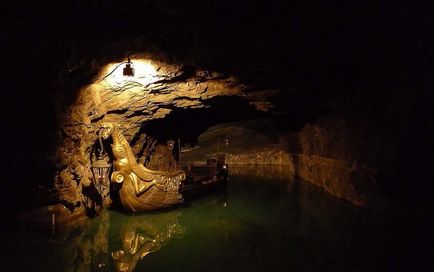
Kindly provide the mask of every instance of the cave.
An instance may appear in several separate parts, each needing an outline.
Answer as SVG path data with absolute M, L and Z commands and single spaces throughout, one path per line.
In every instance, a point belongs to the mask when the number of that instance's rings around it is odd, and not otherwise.
M 150 1 L 50 1 L 6 1 L 2 15 L 1 56 L 3 67 L 2 101 L 2 167 L 0 199 L 2 254 L 0 268 L 5 271 L 97 271 L 245 271 L 428 271 L 432 266 L 433 184 L 434 138 L 432 124 L 434 113 L 432 87 L 432 5 L 419 6 L 401 1 L 378 3 L 351 3 L 308 1 L 186 1 L 172 0 Z M 188 187 L 198 191 L 187 198 Z

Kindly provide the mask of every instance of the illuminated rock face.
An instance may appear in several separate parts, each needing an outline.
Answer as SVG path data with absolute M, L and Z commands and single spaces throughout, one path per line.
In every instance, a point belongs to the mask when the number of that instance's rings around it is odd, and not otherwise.
M 182 153 L 183 162 L 193 163 L 203 161 L 207 155 L 220 151 L 226 153 L 226 163 L 231 165 L 230 169 L 237 165 L 252 166 L 257 165 L 255 172 L 263 171 L 267 172 L 267 165 L 279 165 L 303 180 L 308 181 L 323 189 L 334 196 L 348 201 L 358 206 L 364 206 L 377 205 L 373 202 L 377 201 L 378 185 L 376 181 L 378 170 L 371 165 L 377 165 L 375 161 L 368 161 L 376 151 L 369 145 L 376 141 L 373 137 L 363 140 L 362 135 L 366 128 L 351 127 L 343 118 L 320 118 L 313 124 L 307 124 L 296 132 L 288 135 L 278 133 L 271 122 L 264 120 L 256 120 L 248 122 L 241 122 L 221 124 L 210 128 L 199 137 L 199 142 L 197 147 Z M 230 143 L 227 147 L 223 143 L 225 138 L 230 138 Z M 220 138 L 220 148 L 216 145 Z
M 112 122 L 120 124 L 122 132 L 127 139 L 140 163 L 144 163 L 156 170 L 171 170 L 175 164 L 171 154 L 164 145 L 159 145 L 152 137 L 141 131 L 143 124 L 150 120 L 163 118 L 177 108 L 198 108 L 205 107 L 205 100 L 218 96 L 244 96 L 255 104 L 254 95 L 246 96 L 243 92 L 246 87 L 237 82 L 235 78 L 224 76 L 220 74 L 196 69 L 187 69 L 179 65 L 171 65 L 158 61 L 132 58 L 136 73 L 134 77 L 121 77 L 122 65 L 110 64 L 103 68 L 92 84 L 82 87 L 79 92 L 76 99 L 63 116 L 61 128 L 61 141 L 56 153 L 57 165 L 57 173 L 55 179 L 55 186 L 59 194 L 59 200 L 71 206 L 76 206 L 83 200 L 82 187 L 90 186 L 92 182 L 91 161 L 95 159 L 95 150 L 99 125 L 105 122 Z M 105 149 L 110 151 L 110 145 L 106 142 Z M 268 103 L 259 101 L 258 105 L 263 106 Z
M 228 164 L 253 165 L 284 165 L 288 166 L 289 170 L 293 170 L 293 164 L 291 156 L 286 152 L 282 150 L 276 149 L 266 149 L 262 150 L 259 150 L 255 152 L 248 152 L 241 154 L 234 154 L 228 153 L 226 157 L 226 161 Z
M 320 118 L 316 123 L 306 125 L 296 134 L 288 138 L 289 146 L 292 154 L 297 177 L 310 182 L 322 188 L 333 196 L 347 200 L 358 206 L 368 206 L 375 205 L 378 189 L 376 179 L 378 171 L 376 168 L 366 162 L 366 157 L 372 157 L 372 153 L 376 150 L 368 145 L 372 139 L 362 138 L 362 133 L 355 128 L 351 128 L 346 120 L 338 118 Z
M 183 162 L 188 163 L 201 162 L 205 161 L 208 155 L 216 153 L 226 153 L 225 162 L 229 164 L 246 165 L 284 165 L 292 169 L 293 163 L 291 158 L 280 141 L 280 135 L 273 126 L 271 121 L 263 119 L 220 124 L 212 127 L 199 136 L 198 141 L 198 146 L 188 151 L 181 153 L 181 158 Z

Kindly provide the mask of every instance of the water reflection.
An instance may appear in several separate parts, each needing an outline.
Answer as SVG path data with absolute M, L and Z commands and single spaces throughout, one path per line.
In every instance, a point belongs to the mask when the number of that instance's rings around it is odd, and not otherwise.
M 288 165 L 230 165 L 229 170 L 231 176 L 234 175 L 246 177 L 254 177 L 255 179 L 259 178 L 271 180 L 294 180 L 295 173 L 292 168 Z
M 227 189 L 215 192 L 189 202 L 175 210 L 167 210 L 151 214 L 129 215 L 114 211 L 104 211 L 96 218 L 75 223 L 68 229 L 57 229 L 53 238 L 51 228 L 43 237 L 32 228 L 10 233 L 0 241 L 7 249 L 4 254 L 0 254 L 0 271 L 176 271 L 331 271 L 384 271 L 388 268 L 398 266 L 402 251 L 397 250 L 401 242 L 394 228 L 397 221 L 388 219 L 386 214 L 375 214 L 334 198 L 311 184 L 292 179 L 282 182 L 278 176 L 290 175 L 290 171 L 285 172 L 284 168 L 266 166 L 265 171 L 247 167 L 243 168 L 246 174 L 234 174 L 234 166 Z M 251 176 L 261 171 L 269 175 L 277 173 L 271 178 Z
M 61 230 L 51 239 L 51 243 L 61 245 L 61 252 L 62 262 L 64 262 L 62 271 L 80 272 L 85 271 L 109 271 L 109 243 L 108 236 L 110 225 L 110 213 L 104 210 L 97 219 L 78 222 L 73 225 Z
M 183 214 L 179 211 L 167 211 L 162 213 L 158 213 L 145 215 L 126 215 L 110 211 L 104 210 L 97 218 L 93 219 L 84 220 L 77 222 L 70 226 L 61 228 L 56 234 L 49 239 L 50 248 L 55 251 L 47 253 L 48 256 L 60 256 L 62 266 L 61 271 L 76 272 L 95 271 L 134 271 L 139 261 L 150 254 L 159 250 L 173 238 L 182 236 L 185 231 L 184 227 L 179 223 L 179 217 Z M 48 260 L 42 267 L 38 267 L 42 271 L 51 271 L 60 267 L 52 268 Z M 61 251 L 56 251 L 57 247 Z
M 171 239 L 184 233 L 184 229 L 178 222 L 178 217 L 182 214 L 179 212 L 169 212 L 169 213 L 149 215 L 150 216 L 132 216 L 120 226 L 120 238 L 122 242 L 122 248 L 112 252 L 111 255 L 116 265 L 116 271 L 134 271 L 138 261 L 142 259 L 149 254 L 159 250 Z

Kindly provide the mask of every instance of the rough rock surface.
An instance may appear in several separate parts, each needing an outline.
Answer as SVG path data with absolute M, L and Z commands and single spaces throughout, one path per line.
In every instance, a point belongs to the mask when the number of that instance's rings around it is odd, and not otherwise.
M 358 128 L 341 118 L 322 118 L 311 124 L 307 124 L 296 132 L 285 136 L 277 131 L 271 122 L 262 120 L 256 120 L 248 122 L 228 123 L 212 127 L 205 132 L 199 137 L 198 146 L 189 151 L 182 154 L 182 162 L 204 162 L 207 156 L 215 153 L 218 149 L 226 153 L 226 162 L 231 165 L 244 165 L 245 168 L 233 168 L 238 172 L 246 173 L 249 166 L 265 166 L 260 168 L 267 173 L 266 165 L 279 165 L 291 173 L 322 188 L 333 196 L 349 201 L 358 206 L 366 206 L 375 205 L 378 190 L 377 177 L 378 171 L 372 162 L 365 159 L 370 157 L 375 150 L 363 148 L 368 142 L 377 141 L 373 135 L 370 139 L 364 139 L 362 131 L 366 132 L 366 128 Z M 223 139 L 229 139 L 229 146 L 223 145 Z M 255 173 L 260 177 L 260 170 Z M 220 147 L 216 146 L 220 143 Z
M 236 175 L 240 175 L 245 177 L 260 178 L 276 180 L 279 180 L 284 182 L 293 181 L 295 177 L 295 173 L 293 169 L 287 165 L 274 165 L 256 164 L 258 165 L 250 164 L 245 165 L 230 165 L 229 170 L 230 176 Z
M 183 163 L 196 163 L 205 162 L 207 156 L 217 153 L 226 153 L 226 163 L 230 164 L 257 165 L 269 164 L 276 165 L 293 165 L 291 157 L 283 150 L 283 146 L 279 142 L 279 135 L 267 120 L 260 119 L 238 122 L 221 124 L 210 128 L 199 136 L 197 146 L 189 151 L 181 153 L 181 159 Z
M 283 150 L 273 149 L 266 150 L 261 150 L 254 152 L 249 152 L 240 154 L 236 154 L 226 153 L 226 163 L 231 164 L 254 165 L 286 165 L 293 169 L 293 161 L 290 155 Z
M 349 124 L 345 120 L 338 118 L 323 118 L 312 124 L 308 124 L 295 135 L 291 135 L 288 139 L 288 144 L 294 160 L 294 166 L 297 176 L 322 188 L 331 194 L 339 198 L 345 199 L 358 206 L 370 206 L 375 199 L 378 189 L 376 179 L 378 171 L 375 167 L 360 161 L 364 153 L 372 151 L 372 149 L 365 150 L 361 150 L 364 145 L 359 144 L 361 141 L 368 140 L 361 138 L 360 134 L 355 134 L 355 129 L 351 130 Z
M 375 178 L 376 170 L 366 166 L 362 167 L 354 165 L 350 165 L 344 161 L 314 155 L 296 154 L 294 158 L 295 163 L 294 167 L 296 171 L 297 176 L 322 188 L 332 195 L 349 201 L 358 206 L 366 206 L 368 199 L 374 192 L 376 184 L 375 183 Z
M 59 112 L 62 117 L 59 145 L 56 152 L 57 172 L 55 179 L 55 187 L 58 192 L 59 200 L 71 207 L 77 206 L 83 201 L 82 188 L 92 184 L 91 162 L 96 159 L 96 152 L 99 148 L 97 136 L 100 124 L 107 122 L 111 122 L 119 124 L 124 135 L 129 142 L 139 162 L 154 170 L 175 171 L 176 165 L 170 151 L 163 145 L 158 145 L 156 141 L 143 130 L 144 123 L 150 120 L 163 118 L 177 108 L 197 108 L 206 107 L 205 101 L 216 96 L 230 96 L 235 95 L 242 96 L 255 103 L 251 93 L 248 98 L 243 92 L 246 88 L 234 78 L 216 73 L 166 63 L 156 60 L 133 59 L 133 63 L 137 64 L 137 73 L 135 77 L 118 79 L 114 77 L 120 68 L 113 64 L 106 65 L 92 83 L 81 88 L 76 97 L 65 113 Z M 106 160 L 111 159 L 110 140 L 104 142 L 104 148 L 107 152 Z M 152 71 L 142 77 L 139 73 L 142 64 Z M 263 102 L 258 101 L 262 108 L 266 107 Z

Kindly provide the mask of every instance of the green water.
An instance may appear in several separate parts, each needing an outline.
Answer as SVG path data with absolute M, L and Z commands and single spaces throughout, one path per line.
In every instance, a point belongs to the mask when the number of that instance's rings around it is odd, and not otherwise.
M 399 263 L 398 242 L 386 217 L 353 206 L 344 201 L 333 198 L 319 189 L 309 184 L 293 180 L 284 175 L 260 177 L 234 171 L 230 178 L 227 189 L 203 197 L 173 210 L 149 214 L 129 215 L 114 211 L 107 211 L 97 218 L 76 223 L 68 229 L 38 230 L 29 226 L 2 234 L 1 243 L 2 256 L 0 265 L 1 271 L 116 271 L 120 268 L 130 271 L 388 271 Z

